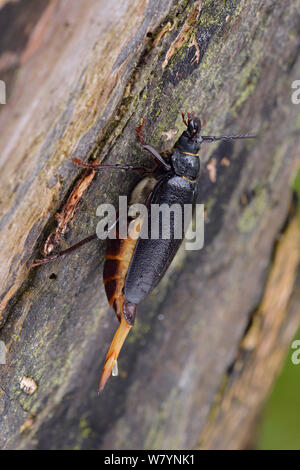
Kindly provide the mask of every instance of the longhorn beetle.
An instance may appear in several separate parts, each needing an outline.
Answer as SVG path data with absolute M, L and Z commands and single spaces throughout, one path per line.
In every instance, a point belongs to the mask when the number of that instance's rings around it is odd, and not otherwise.
M 174 221 L 171 220 L 170 238 L 164 240 L 161 236 L 157 239 L 137 237 L 131 237 L 129 232 L 127 238 L 121 239 L 117 230 L 115 239 L 108 239 L 103 275 L 103 279 L 106 293 L 109 303 L 114 309 L 120 324 L 115 334 L 106 357 L 99 385 L 99 392 L 101 392 L 112 372 L 117 372 L 117 359 L 123 344 L 135 321 L 137 305 L 155 288 L 164 275 L 179 248 L 182 240 L 174 237 Z M 72 159 L 74 163 L 80 167 L 98 170 L 108 168 L 137 171 L 144 176 L 134 189 L 131 195 L 131 203 L 137 202 L 144 202 L 148 208 L 153 204 L 166 204 L 170 206 L 177 203 L 183 210 L 185 204 L 194 204 L 197 194 L 197 181 L 200 171 L 199 151 L 202 142 L 213 142 L 221 140 L 225 141 L 237 139 L 254 138 L 254 134 L 222 136 L 201 136 L 201 121 L 191 113 L 187 113 L 187 119 L 182 112 L 183 121 L 187 128 L 178 139 L 170 156 L 166 160 L 152 147 L 145 142 L 142 133 L 145 120 L 141 125 L 136 127 L 137 138 L 143 148 L 151 154 L 156 164 L 152 170 L 135 166 L 86 163 L 76 158 Z M 38 260 L 30 267 L 35 267 L 66 255 L 88 242 L 96 238 L 94 234 L 67 249 L 47 258 Z M 132 221 L 134 229 L 140 233 L 143 221 L 138 217 Z M 148 219 L 148 231 L 151 232 L 150 213 Z M 128 225 L 132 220 L 128 216 Z

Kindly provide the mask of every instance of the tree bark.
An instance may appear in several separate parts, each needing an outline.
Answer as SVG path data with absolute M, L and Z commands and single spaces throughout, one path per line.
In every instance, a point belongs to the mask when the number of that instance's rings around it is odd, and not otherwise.
M 278 371 L 299 323 L 299 296 L 296 289 L 299 264 L 299 227 L 293 210 L 291 185 L 299 165 L 300 107 L 291 103 L 292 81 L 300 78 L 300 1 L 278 2 L 202 0 L 103 1 L 9 0 L 1 3 L 0 76 L 7 84 L 7 105 L 0 105 L 1 148 L 1 325 L 0 338 L 6 345 L 6 365 L 0 365 L 0 437 L 2 449 L 67 449 L 71 448 L 124 449 L 240 448 L 247 446 L 258 413 Z M 137 321 L 120 356 L 120 377 L 111 379 L 101 397 L 97 397 L 97 385 L 103 361 L 117 323 L 107 304 L 101 277 L 106 242 L 98 240 L 63 259 L 30 271 L 29 264 L 40 255 L 45 242 L 60 223 L 65 234 L 58 248 L 65 248 L 95 232 L 97 205 L 106 202 L 117 204 L 119 195 L 128 195 L 140 176 L 107 170 L 95 175 L 80 171 L 71 163 L 71 157 L 93 158 L 110 163 L 148 165 L 152 162 L 135 140 L 135 126 L 145 117 L 145 139 L 160 151 L 170 148 L 183 130 L 180 111 L 190 111 L 207 120 L 205 135 L 258 132 L 257 140 L 203 146 L 198 201 L 206 204 L 205 245 L 201 251 L 180 250 L 161 284 L 138 308 Z

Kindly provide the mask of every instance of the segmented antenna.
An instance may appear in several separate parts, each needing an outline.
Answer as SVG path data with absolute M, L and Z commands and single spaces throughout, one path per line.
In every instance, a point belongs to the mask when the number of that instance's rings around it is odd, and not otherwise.
M 203 141 L 212 142 L 221 140 L 225 140 L 225 141 L 241 139 L 255 138 L 258 136 L 255 134 L 244 134 L 246 135 L 241 135 L 223 136 L 202 136 Z

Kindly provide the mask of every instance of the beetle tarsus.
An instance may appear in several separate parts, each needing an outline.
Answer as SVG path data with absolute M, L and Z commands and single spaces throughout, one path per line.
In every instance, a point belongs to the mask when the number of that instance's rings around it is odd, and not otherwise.
M 97 237 L 96 233 L 88 237 L 73 245 L 67 249 L 59 252 L 49 257 L 44 258 L 35 260 L 34 263 L 33 263 L 29 265 L 29 269 L 31 269 L 38 266 L 46 264 L 55 260 L 61 257 L 63 257 L 71 253 L 85 244 L 97 238 Z
M 136 133 L 138 141 L 143 145 L 145 145 L 145 141 L 143 135 L 143 128 L 146 122 L 144 118 L 142 118 L 142 121 L 140 125 L 138 126 L 136 126 Z

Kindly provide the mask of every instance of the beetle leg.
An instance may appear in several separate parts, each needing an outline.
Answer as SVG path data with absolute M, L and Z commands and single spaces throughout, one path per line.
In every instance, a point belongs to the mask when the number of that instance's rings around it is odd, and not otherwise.
M 184 124 L 188 127 L 188 124 L 185 118 L 185 112 L 180 113 L 182 114 L 182 119 Z
M 95 170 L 101 170 L 104 168 L 109 168 L 123 170 L 129 170 L 136 171 L 142 174 L 147 173 L 151 173 L 155 170 L 143 167 L 138 167 L 129 165 L 115 164 L 117 165 L 107 164 L 95 164 L 81 161 L 80 159 L 76 158 L 72 158 L 73 163 L 74 163 L 78 166 Z
M 143 148 L 149 152 L 151 153 L 151 154 L 155 159 L 159 166 L 163 166 L 167 171 L 171 171 L 171 167 L 155 149 L 149 145 L 145 144 L 147 145 L 143 145 Z
M 159 166 L 163 166 L 168 172 L 171 168 L 171 167 L 157 151 L 151 146 L 146 143 L 143 136 L 142 131 L 145 124 L 145 120 L 143 117 L 142 122 L 139 127 L 138 125 L 136 128 L 136 133 L 138 141 L 140 142 L 144 149 L 148 151 L 152 156 L 158 164 Z
M 95 233 L 73 245 L 67 249 L 59 252 L 57 253 L 52 256 L 37 260 L 29 266 L 30 269 L 41 265 L 46 264 L 57 259 L 61 257 L 63 257 L 71 253 L 85 244 L 97 238 L 97 234 Z M 117 217 L 116 221 L 110 226 L 106 229 L 108 233 L 114 228 L 117 223 L 119 219 L 119 217 Z
M 56 254 L 52 256 L 37 260 L 29 266 L 30 269 L 41 265 L 46 264 L 59 258 L 67 255 L 79 248 L 85 244 L 97 238 L 97 237 L 96 233 L 88 237 L 73 245 L 67 249 L 59 252 Z

